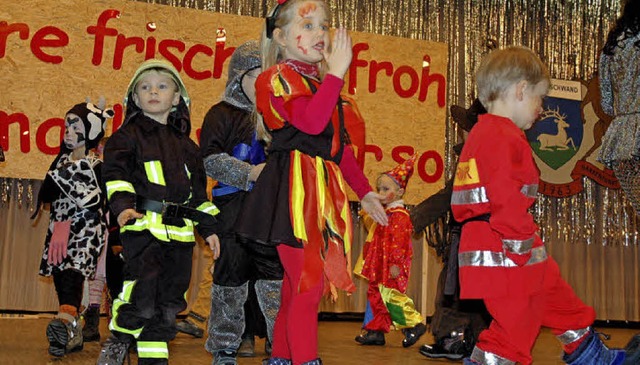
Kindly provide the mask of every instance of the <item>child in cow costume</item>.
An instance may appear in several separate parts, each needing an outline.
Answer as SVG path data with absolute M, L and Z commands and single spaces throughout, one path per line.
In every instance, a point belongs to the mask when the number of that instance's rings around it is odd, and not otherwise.
M 113 111 L 86 102 L 75 105 L 66 113 L 64 139 L 58 155 L 49 168 L 39 192 L 37 214 L 42 203 L 50 203 L 50 219 L 39 274 L 45 276 L 52 276 L 58 297 L 59 307 L 58 314 L 47 326 L 46 332 L 49 342 L 49 354 L 60 357 L 66 353 L 83 349 L 82 327 L 79 320 L 79 311 L 83 295 L 83 286 L 86 278 L 92 278 L 95 274 L 99 256 L 105 242 L 106 226 L 103 212 L 104 194 L 101 188 L 101 159 L 92 149 L 96 148 L 104 134 L 106 119 L 113 117 Z

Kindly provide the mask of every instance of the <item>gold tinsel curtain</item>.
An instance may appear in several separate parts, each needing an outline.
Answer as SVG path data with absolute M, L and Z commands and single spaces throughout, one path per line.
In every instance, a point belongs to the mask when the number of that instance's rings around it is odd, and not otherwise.
M 334 25 L 343 25 L 351 30 L 448 43 L 449 47 L 448 104 L 469 105 L 475 94 L 473 76 L 482 56 L 492 48 L 516 44 L 528 46 L 538 53 L 549 66 L 553 78 L 590 80 L 597 69 L 598 56 L 610 26 L 620 10 L 620 0 L 329 0 Z M 594 306 L 600 319 L 640 321 L 640 286 L 638 278 L 638 219 L 620 191 L 604 188 L 584 177 L 584 191 L 572 197 L 561 199 L 540 196 L 534 212 L 551 255 L 559 262 L 564 276 L 584 301 Z M 257 0 L 138 0 L 144 2 L 263 18 L 275 1 Z M 438 267 L 432 250 L 415 260 L 411 291 L 418 306 L 431 313 Z M 14 181 L 0 178 L 0 219 L 21 199 L 23 194 L 31 195 L 29 188 L 34 182 L 27 180 Z M 454 158 L 449 148 L 457 142 L 457 128 L 449 121 L 446 138 L 447 174 L 451 174 Z M 362 302 L 353 299 L 332 307 L 338 311 L 362 311 Z M 0 267 L 5 267 L 7 257 L 0 257 Z
M 552 78 L 590 80 L 596 72 L 599 54 L 611 24 L 617 18 L 621 5 L 621 0 L 329 0 L 334 25 L 344 25 L 351 30 L 394 36 L 442 42 L 449 44 L 449 68 L 448 105 L 469 105 L 475 95 L 473 75 L 483 55 L 491 49 L 511 45 L 525 45 L 537 52 L 549 67 Z M 561 263 L 563 273 L 583 299 L 595 306 L 600 318 L 615 319 L 640 320 L 638 301 L 640 290 L 637 282 L 638 228 L 640 221 L 620 191 L 604 188 L 584 177 L 584 191 L 572 197 L 559 199 L 540 196 L 534 212 L 541 229 L 541 234 L 554 258 Z M 275 1 L 255 0 L 212 1 L 170 0 L 166 1 L 146 1 L 176 6 L 183 6 L 241 15 L 263 17 Z M 447 171 L 450 175 L 454 157 L 449 148 L 456 143 L 458 132 L 450 120 L 447 129 Z M 435 283 L 431 278 L 425 278 L 431 284 Z M 428 270 L 429 275 L 438 271 Z

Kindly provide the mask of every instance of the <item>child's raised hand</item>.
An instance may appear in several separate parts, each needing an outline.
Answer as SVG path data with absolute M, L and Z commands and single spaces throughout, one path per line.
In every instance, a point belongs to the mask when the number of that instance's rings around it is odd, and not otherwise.
M 340 27 L 335 30 L 330 52 L 326 47 L 323 51 L 323 54 L 328 67 L 328 73 L 342 79 L 348 70 L 352 59 L 352 43 L 351 38 L 345 28 Z
M 371 191 L 362 198 L 361 203 L 363 209 L 372 218 L 379 224 L 385 226 L 388 224 L 388 218 L 384 209 L 382 205 L 381 201 L 385 197 L 381 195 L 372 191 Z

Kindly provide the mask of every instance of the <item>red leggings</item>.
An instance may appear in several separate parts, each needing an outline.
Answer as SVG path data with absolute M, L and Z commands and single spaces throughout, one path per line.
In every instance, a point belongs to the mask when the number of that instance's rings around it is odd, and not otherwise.
M 281 294 L 281 305 L 274 326 L 272 357 L 277 358 L 291 359 L 294 365 L 299 365 L 314 360 L 318 358 L 318 309 L 322 294 L 324 284 L 322 280 L 308 291 L 300 293 L 298 289 L 304 261 L 304 250 L 281 244 L 277 246 L 278 253 L 284 269 L 284 275 Z

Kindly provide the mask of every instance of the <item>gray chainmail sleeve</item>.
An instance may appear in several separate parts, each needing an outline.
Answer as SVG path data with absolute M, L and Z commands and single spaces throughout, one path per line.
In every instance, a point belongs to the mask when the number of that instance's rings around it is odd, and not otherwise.
M 204 160 L 206 175 L 224 184 L 235 187 L 248 192 L 250 185 L 248 179 L 252 166 L 248 163 L 237 159 L 225 153 L 208 155 Z
M 611 77 L 609 73 L 609 64 L 611 61 L 610 56 L 603 54 L 601 54 L 599 66 L 599 83 L 601 95 L 601 105 L 605 113 L 609 115 L 614 115 L 614 110 L 613 105 L 614 105 L 612 88 L 611 83 Z

